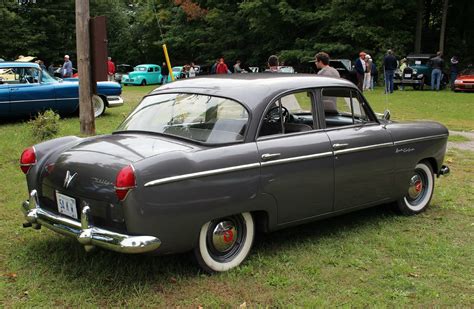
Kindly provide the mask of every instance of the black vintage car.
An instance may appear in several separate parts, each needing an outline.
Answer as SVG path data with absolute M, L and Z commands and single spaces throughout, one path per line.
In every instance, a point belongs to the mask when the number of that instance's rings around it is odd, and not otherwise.
M 343 79 L 320 76 L 276 73 L 272 74 L 236 74 L 186 79 L 164 85 L 151 92 L 124 121 L 113 134 L 85 138 L 70 136 L 53 139 L 26 149 L 21 156 L 20 167 L 25 174 L 30 198 L 22 204 L 27 220 L 24 226 L 38 228 L 42 226 L 76 238 L 87 250 L 99 247 L 126 253 L 152 252 L 162 254 L 193 250 L 198 262 L 204 270 L 211 272 L 227 271 L 243 262 L 249 253 L 258 230 L 268 232 L 389 202 L 395 202 L 401 213 L 409 215 L 420 213 L 427 208 L 433 195 L 435 178 L 450 171 L 443 163 L 449 131 L 443 125 L 433 122 L 398 123 L 390 121 L 388 116 L 379 119 L 355 85 Z M 42 237 L 30 241 L 42 241 Z

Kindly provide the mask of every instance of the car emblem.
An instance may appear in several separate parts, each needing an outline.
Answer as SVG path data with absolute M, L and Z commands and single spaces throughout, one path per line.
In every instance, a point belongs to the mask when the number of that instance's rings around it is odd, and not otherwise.
M 75 173 L 71 175 L 70 171 L 68 170 L 67 169 L 66 175 L 64 181 L 64 185 L 63 185 L 66 189 L 68 188 L 70 184 L 77 175 L 77 173 Z

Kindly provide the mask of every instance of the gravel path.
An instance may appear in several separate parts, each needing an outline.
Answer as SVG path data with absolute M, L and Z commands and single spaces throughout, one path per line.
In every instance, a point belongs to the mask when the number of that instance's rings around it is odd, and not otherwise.
M 451 135 L 459 135 L 465 137 L 469 139 L 469 141 L 463 142 L 448 142 L 448 148 L 455 148 L 463 150 L 467 150 L 474 151 L 474 132 L 453 131 L 449 131 L 450 136 Z

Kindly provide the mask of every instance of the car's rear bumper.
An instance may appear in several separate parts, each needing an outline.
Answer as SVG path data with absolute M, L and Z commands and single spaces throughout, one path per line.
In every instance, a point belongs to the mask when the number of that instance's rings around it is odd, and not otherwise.
M 119 96 L 107 96 L 108 107 L 115 107 L 122 106 L 124 103 L 123 98 Z
M 86 251 L 92 250 L 95 246 L 115 251 L 125 253 L 142 253 L 157 250 L 162 243 L 157 237 L 151 236 L 135 236 L 123 234 L 96 227 L 90 224 L 89 219 L 89 214 L 90 210 L 89 206 L 83 207 L 81 214 L 80 222 L 65 217 L 46 210 L 40 207 L 38 196 L 36 190 L 32 190 L 30 194 L 30 200 L 22 203 L 22 210 L 27 221 L 23 226 L 39 229 L 42 225 L 52 230 L 65 235 L 76 237 L 79 243 L 85 246 Z
M 425 82 L 424 81 L 420 79 L 421 80 L 417 80 L 401 79 L 394 79 L 394 84 L 405 85 L 421 85 Z

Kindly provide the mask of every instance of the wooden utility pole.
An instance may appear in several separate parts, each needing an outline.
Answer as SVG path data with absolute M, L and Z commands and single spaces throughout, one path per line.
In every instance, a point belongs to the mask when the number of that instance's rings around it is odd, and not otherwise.
M 442 23 L 440 33 L 439 51 L 440 51 L 444 52 L 445 34 L 446 27 L 447 15 L 448 10 L 449 0 L 444 0 L 442 16 Z
M 418 0 L 417 3 L 417 15 L 416 26 L 415 43 L 415 47 L 414 52 L 417 53 L 421 53 L 421 49 L 422 29 L 423 25 L 424 5 L 424 1 L 422 0 Z
M 79 82 L 79 106 L 80 128 L 81 134 L 88 135 L 95 135 L 95 122 L 92 104 L 91 72 L 90 61 L 90 42 L 89 21 L 90 17 L 89 8 L 89 0 L 75 0 L 76 16 L 76 45 L 78 62 Z

